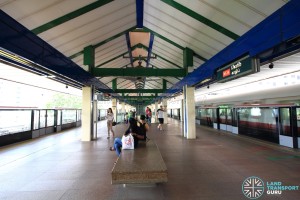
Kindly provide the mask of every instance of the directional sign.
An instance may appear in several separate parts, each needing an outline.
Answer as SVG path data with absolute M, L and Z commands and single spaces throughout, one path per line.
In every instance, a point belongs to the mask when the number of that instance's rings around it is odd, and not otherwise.
M 218 70 L 217 71 L 217 78 L 218 82 L 224 82 L 244 76 L 255 72 L 255 63 L 253 58 L 247 57 L 230 64 Z

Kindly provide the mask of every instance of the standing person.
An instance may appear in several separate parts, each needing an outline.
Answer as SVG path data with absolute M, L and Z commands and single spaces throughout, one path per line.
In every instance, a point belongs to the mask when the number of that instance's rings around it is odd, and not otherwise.
M 107 139 L 110 139 L 110 131 L 112 132 L 113 136 L 113 138 L 115 134 L 112 128 L 112 123 L 114 120 L 114 116 L 113 112 L 111 108 L 110 107 L 107 111 L 107 115 L 106 117 L 107 121 L 108 135 Z
M 157 127 L 161 132 L 163 130 L 164 116 L 164 112 L 165 112 L 162 105 L 161 107 L 160 105 L 160 109 L 157 110 L 157 116 L 159 123 L 158 127 Z
M 149 107 L 146 107 L 145 113 L 146 115 L 146 121 L 148 121 L 149 117 L 148 113 L 149 115 Z

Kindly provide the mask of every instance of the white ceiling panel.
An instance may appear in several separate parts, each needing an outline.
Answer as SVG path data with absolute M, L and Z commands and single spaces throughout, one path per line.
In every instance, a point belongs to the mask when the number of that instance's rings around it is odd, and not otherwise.
M 83 1 L 79 0 L 48 0 L 44 1 L 36 0 L 15 0 L 13 1 L 5 1 L 7 2 L 0 5 L 2 10 L 3 10 L 8 14 L 18 21 L 23 25 L 29 29 L 32 29 L 40 26 L 41 25 L 53 20 L 66 14 L 76 10 L 89 4 L 95 1 L 91 0 L 87 0 Z
M 150 35 L 146 30 L 131 32 L 127 31 L 137 25 L 136 0 L 116 0 L 82 14 L 77 11 L 97 1 L 94 0 L 5 0 L 0 0 L 0 8 L 30 30 L 44 25 L 60 17 L 65 17 L 74 11 L 80 16 L 64 21 L 61 25 L 59 23 L 37 35 L 68 57 L 76 55 L 72 60 L 86 71 L 88 67 L 83 65 L 83 49 L 88 46 L 95 46 L 104 43 L 95 49 L 95 65 L 101 68 L 120 68 L 126 65 L 131 66 L 130 59 L 119 55 L 124 54 L 129 57 L 126 34 L 130 34 L 130 46 L 141 43 L 149 47 Z M 160 0 L 144 0 L 143 26 L 153 31 L 154 37 L 151 56 L 157 55 L 156 59 L 150 58 L 150 65 L 163 69 L 176 69 L 183 66 L 183 49 L 188 48 L 194 50 L 193 64 L 194 70 L 205 62 L 198 57 L 210 59 L 234 41 L 215 26 L 210 26 L 208 22 L 203 23 L 192 17 L 188 12 L 179 10 Z M 289 1 L 287 0 L 195 0 L 174 0 L 179 4 L 213 22 L 240 36 L 249 30 Z M 271 76 L 275 76 L 297 70 L 299 61 L 297 56 L 289 57 L 289 63 L 285 60 L 274 62 L 275 66 L 271 71 L 266 65 L 261 68 L 261 72 L 222 84 L 213 84 L 211 88 L 235 87 L 236 84 L 246 84 L 250 81 L 257 81 L 263 78 L 267 79 Z M 111 88 L 113 79 L 117 78 L 118 88 L 134 89 L 137 77 L 104 77 L 99 79 Z M 158 77 L 146 77 L 145 89 L 162 88 L 162 79 Z M 174 77 L 163 77 L 167 82 L 168 88 L 183 78 Z M 149 51 L 137 49 L 130 53 L 135 57 L 141 55 L 146 58 Z M 145 60 L 142 65 L 146 66 Z M 138 65 L 136 60 L 134 65 Z

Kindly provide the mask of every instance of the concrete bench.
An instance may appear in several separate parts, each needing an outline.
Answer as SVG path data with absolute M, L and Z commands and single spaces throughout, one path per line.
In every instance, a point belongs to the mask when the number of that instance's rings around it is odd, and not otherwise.
M 138 148 L 133 150 L 122 150 L 121 156 L 118 159 L 111 172 L 112 176 L 112 184 L 149 184 L 166 182 L 168 181 L 167 174 L 167 168 L 164 162 L 159 150 L 157 146 L 153 140 L 149 140 L 148 142 L 140 142 Z

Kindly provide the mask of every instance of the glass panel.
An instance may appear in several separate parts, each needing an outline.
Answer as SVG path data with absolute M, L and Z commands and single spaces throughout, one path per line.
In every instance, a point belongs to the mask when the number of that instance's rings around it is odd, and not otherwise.
M 45 128 L 46 118 L 46 110 L 40 110 L 40 128 Z
M 40 129 L 39 128 L 39 112 L 41 111 L 37 110 L 34 110 L 34 125 L 33 129 L 36 130 Z
M 57 125 L 61 125 L 61 110 L 58 110 L 57 113 Z
M 106 109 L 101 109 L 100 112 L 100 120 L 104 120 L 106 116 Z
M 283 135 L 288 136 L 292 136 L 291 130 L 290 117 L 290 108 L 280 108 L 280 134 Z
M 296 108 L 297 120 L 297 127 L 298 137 L 300 137 L 300 108 Z
M 168 109 L 167 112 L 168 116 L 171 116 L 171 109 Z
M 62 110 L 62 124 L 64 124 L 76 122 L 76 110 Z
M 195 113 L 195 115 L 196 119 L 200 119 L 201 117 L 201 109 L 200 108 L 196 108 Z
M 117 113 L 117 122 L 123 122 L 124 120 L 124 114 L 122 113 Z
M 203 125 L 209 126 L 212 127 L 213 125 L 213 109 L 211 108 L 201 108 L 200 111 L 200 124 Z
M 77 110 L 77 121 L 81 121 L 81 110 Z
M 174 109 L 172 110 L 173 112 L 173 116 L 179 117 L 177 116 L 179 116 L 178 113 L 178 109 Z
M 21 132 L 28 131 L 32 130 L 31 129 L 31 110 L 25 111 L 15 111 L 1 110 L 0 113 L 0 136 L 5 135 Z
M 226 112 L 227 117 L 226 122 L 227 125 L 232 125 L 232 110 L 230 109 L 226 109 L 227 111 L 226 110 L 227 114 Z
M 214 123 L 218 123 L 217 114 L 217 110 L 218 109 L 214 108 L 212 113 L 213 117 L 213 121 Z
M 226 108 L 221 108 L 219 109 L 220 117 L 220 123 L 222 124 L 226 124 L 226 120 L 227 110 Z
M 279 143 L 279 136 L 277 127 L 276 123 L 277 119 L 277 109 L 269 108 L 262 108 L 253 107 L 249 108 L 240 108 L 236 111 L 238 111 L 238 120 L 239 134 L 247 135 L 253 137 L 258 138 L 269 141 Z
M 47 127 L 49 127 L 54 126 L 54 110 L 47 110 Z
M 236 127 L 237 127 L 237 117 L 236 108 L 233 108 L 232 111 L 232 125 Z

